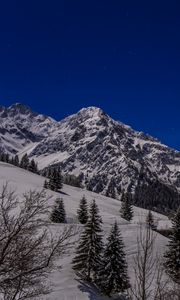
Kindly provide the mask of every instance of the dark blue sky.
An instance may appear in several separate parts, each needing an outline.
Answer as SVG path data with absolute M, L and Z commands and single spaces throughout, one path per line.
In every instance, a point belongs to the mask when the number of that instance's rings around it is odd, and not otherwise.
M 102 108 L 114 118 L 152 135 L 158 138 L 163 142 L 175 148 L 180 150 L 180 5 L 179 0 L 153 0 L 149 1 L 121 0 L 50 0 L 35 0 L 27 1 L 8 0 L 1 1 L 0 14 L 0 104 L 7 105 L 16 102 L 21 102 L 31 106 L 35 110 L 52 116 L 58 120 L 87 106 L 97 106 Z

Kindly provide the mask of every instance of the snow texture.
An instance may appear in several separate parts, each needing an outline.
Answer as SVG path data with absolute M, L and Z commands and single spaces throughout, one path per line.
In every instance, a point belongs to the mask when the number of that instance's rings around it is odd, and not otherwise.
M 103 229 L 105 237 L 107 237 L 114 222 L 116 220 L 120 228 L 125 246 L 125 252 L 126 252 L 129 269 L 128 271 L 131 282 L 132 283 L 134 279 L 133 262 L 133 257 L 136 253 L 137 249 L 137 237 L 140 227 L 140 223 L 144 224 L 148 211 L 135 207 L 134 208 L 134 215 L 133 219 L 130 223 L 122 219 L 119 213 L 120 205 L 120 201 L 106 197 L 105 196 L 70 186 L 64 185 L 63 189 L 61 194 L 50 191 L 46 192 L 54 197 L 49 202 L 53 206 L 55 198 L 59 197 L 59 195 L 63 198 L 67 216 L 67 221 L 79 226 L 80 229 L 83 225 L 77 224 L 77 219 L 76 212 L 79 206 L 79 202 L 84 194 L 89 205 L 93 198 L 95 199 L 100 211 L 103 222 Z M 61 265 L 62 269 L 57 270 L 52 273 L 53 290 L 52 290 L 51 294 L 43 298 L 47 300 L 101 300 L 110 299 L 107 297 L 103 297 L 97 294 L 95 288 L 81 281 L 77 278 L 72 270 L 72 266 L 71 263 L 74 256 L 75 248 L 57 262 L 57 266 Z M 16 193 L 20 198 L 25 191 L 34 190 L 41 190 L 44 183 L 44 178 L 42 177 L 24 170 L 5 163 L 0 162 L 0 189 L 6 181 L 12 189 L 15 189 Z M 156 240 L 155 247 L 155 251 L 162 255 L 164 253 L 166 245 L 168 241 L 166 238 L 159 234 L 158 233 Z M 166 216 L 153 212 L 154 219 L 157 220 L 162 228 L 170 226 L 170 223 Z M 54 230 L 58 230 L 60 224 L 54 224 Z M 75 242 L 74 247 L 77 246 Z

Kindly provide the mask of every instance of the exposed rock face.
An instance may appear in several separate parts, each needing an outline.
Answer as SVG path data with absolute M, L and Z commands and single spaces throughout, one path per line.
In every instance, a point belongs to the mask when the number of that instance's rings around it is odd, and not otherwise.
M 27 146 L 33 143 L 39 142 L 40 141 L 50 134 L 58 123 L 54 120 L 46 116 L 42 115 L 32 112 L 30 108 L 26 106 L 19 103 L 17 103 L 7 108 L 0 106 L 0 149 L 7 152 L 12 153 L 16 153 L 22 150 Z
M 43 168 L 54 165 L 61 165 L 63 172 L 68 172 L 77 175 L 83 172 L 84 180 L 90 189 L 99 192 L 105 193 L 109 186 L 114 186 L 117 197 L 122 190 L 134 190 L 140 180 L 144 182 L 151 180 L 158 180 L 167 185 L 180 189 L 180 152 L 174 150 L 162 144 L 156 139 L 141 132 L 134 131 L 132 128 L 114 120 L 104 113 L 101 109 L 94 107 L 84 108 L 77 113 L 58 122 L 46 116 L 40 115 L 31 111 L 28 107 L 20 104 L 15 104 L 8 108 L 0 107 L 0 147 L 10 153 L 15 153 L 23 151 L 27 148 L 29 155 L 34 157 L 39 163 L 39 167 Z

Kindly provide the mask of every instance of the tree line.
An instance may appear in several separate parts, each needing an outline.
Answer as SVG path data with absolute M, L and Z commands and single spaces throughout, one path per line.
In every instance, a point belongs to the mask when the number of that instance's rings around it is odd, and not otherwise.
M 39 174 L 38 166 L 34 159 L 29 159 L 27 153 L 24 154 L 20 160 L 18 156 L 19 155 L 12 156 L 11 154 L 11 156 L 7 153 L 0 153 L 0 161 L 8 163 L 13 165 L 24 169 L 34 173 Z

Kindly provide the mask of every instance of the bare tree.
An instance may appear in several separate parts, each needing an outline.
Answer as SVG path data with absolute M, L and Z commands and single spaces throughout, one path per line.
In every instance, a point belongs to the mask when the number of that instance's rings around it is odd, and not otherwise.
M 180 285 L 179 285 L 172 280 L 167 274 L 165 271 L 164 265 L 163 264 L 163 260 L 159 260 L 157 264 L 157 269 L 156 286 L 153 300 L 180 300 Z
M 59 225 L 60 231 L 58 235 L 53 233 L 46 217 L 48 213 L 47 197 L 44 191 L 31 191 L 25 194 L 20 202 L 13 191 L 10 191 L 7 185 L 4 185 L 0 194 L 0 300 L 21 300 L 34 298 L 40 295 L 46 294 L 50 292 L 48 277 L 54 266 L 55 259 L 64 253 L 70 244 L 70 238 L 75 234 L 73 228 L 71 227 Z
M 155 241 L 157 234 L 153 232 L 149 226 L 145 228 L 140 227 L 140 233 L 137 239 L 137 253 L 134 260 L 135 283 L 132 287 L 130 291 L 130 299 L 143 300 L 149 300 L 147 299 L 156 300 L 180 300 L 180 285 L 172 281 L 165 271 L 163 262 L 162 258 L 158 257 L 155 251 Z
M 140 228 L 140 233 L 137 239 L 137 254 L 134 259 L 134 265 L 135 279 L 135 283 L 131 290 L 132 296 L 133 299 L 142 300 L 146 300 L 151 299 L 152 294 L 153 290 L 152 285 L 154 278 L 155 272 L 154 274 L 154 269 L 156 262 L 156 258 L 154 255 L 154 243 L 156 236 L 152 230 L 148 227 L 143 230 L 141 226 Z

